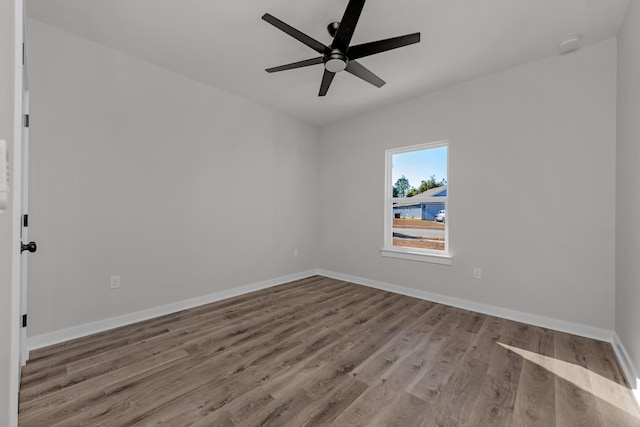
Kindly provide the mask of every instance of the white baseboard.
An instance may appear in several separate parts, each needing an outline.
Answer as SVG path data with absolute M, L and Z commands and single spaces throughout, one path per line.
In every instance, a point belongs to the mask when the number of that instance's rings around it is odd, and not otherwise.
M 169 304 L 140 311 L 93 322 L 61 330 L 51 332 L 27 338 L 27 346 L 29 351 L 55 344 L 138 322 L 225 299 L 301 279 L 317 274 L 315 270 L 309 270 L 243 286 Z
M 640 385 L 639 376 L 630 356 L 624 345 L 617 334 L 618 333 L 614 333 L 612 343 L 614 350 L 628 382 L 639 404 L 640 404 Z
M 316 272 L 320 275 L 396 293 L 477 312 L 497 317 L 503 318 L 576 335 L 608 342 L 612 342 L 614 332 L 606 330 L 546 317 L 471 301 L 392 284 L 320 269 Z

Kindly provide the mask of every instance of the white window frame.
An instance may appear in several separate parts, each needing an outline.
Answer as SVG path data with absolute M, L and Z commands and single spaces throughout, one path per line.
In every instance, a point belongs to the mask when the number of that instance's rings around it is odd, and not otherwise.
M 420 144 L 401 148 L 389 149 L 385 151 L 385 174 L 384 197 L 384 246 L 381 250 L 381 255 L 387 257 L 439 264 L 447 265 L 451 265 L 453 261 L 453 257 L 449 250 L 449 227 L 450 223 L 449 206 L 450 182 L 450 164 L 449 141 L 444 140 L 440 141 Z M 393 202 L 392 161 L 393 155 L 397 154 L 436 148 L 447 147 L 447 199 L 445 202 L 445 208 L 447 212 L 445 223 L 445 247 L 443 251 L 396 246 L 393 245 L 392 231 L 393 225 Z

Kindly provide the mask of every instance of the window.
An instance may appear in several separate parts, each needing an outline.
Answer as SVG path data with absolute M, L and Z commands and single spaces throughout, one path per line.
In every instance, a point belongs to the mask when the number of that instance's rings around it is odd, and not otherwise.
M 448 141 L 441 141 L 386 151 L 385 208 L 384 247 L 381 252 L 383 256 L 446 264 L 451 264 L 452 259 L 448 249 L 448 208 L 447 204 L 449 187 L 448 182 Z

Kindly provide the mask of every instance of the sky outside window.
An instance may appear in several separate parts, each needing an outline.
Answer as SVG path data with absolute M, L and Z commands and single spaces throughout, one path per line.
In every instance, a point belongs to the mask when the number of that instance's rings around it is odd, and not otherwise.
M 394 184 L 404 175 L 408 180 L 411 187 L 418 187 L 423 180 L 427 181 L 433 174 L 437 183 L 443 179 L 447 179 L 447 147 L 441 147 L 403 153 L 394 154 L 392 157 L 392 183 Z

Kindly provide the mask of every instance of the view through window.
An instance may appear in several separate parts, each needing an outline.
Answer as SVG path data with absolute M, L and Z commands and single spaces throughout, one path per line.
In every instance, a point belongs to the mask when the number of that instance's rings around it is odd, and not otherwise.
M 417 249 L 427 252 L 447 252 L 447 157 L 448 145 L 446 141 L 387 151 L 387 161 L 391 168 L 387 185 L 388 199 L 392 222 L 391 230 L 387 230 L 387 241 L 394 247 Z

